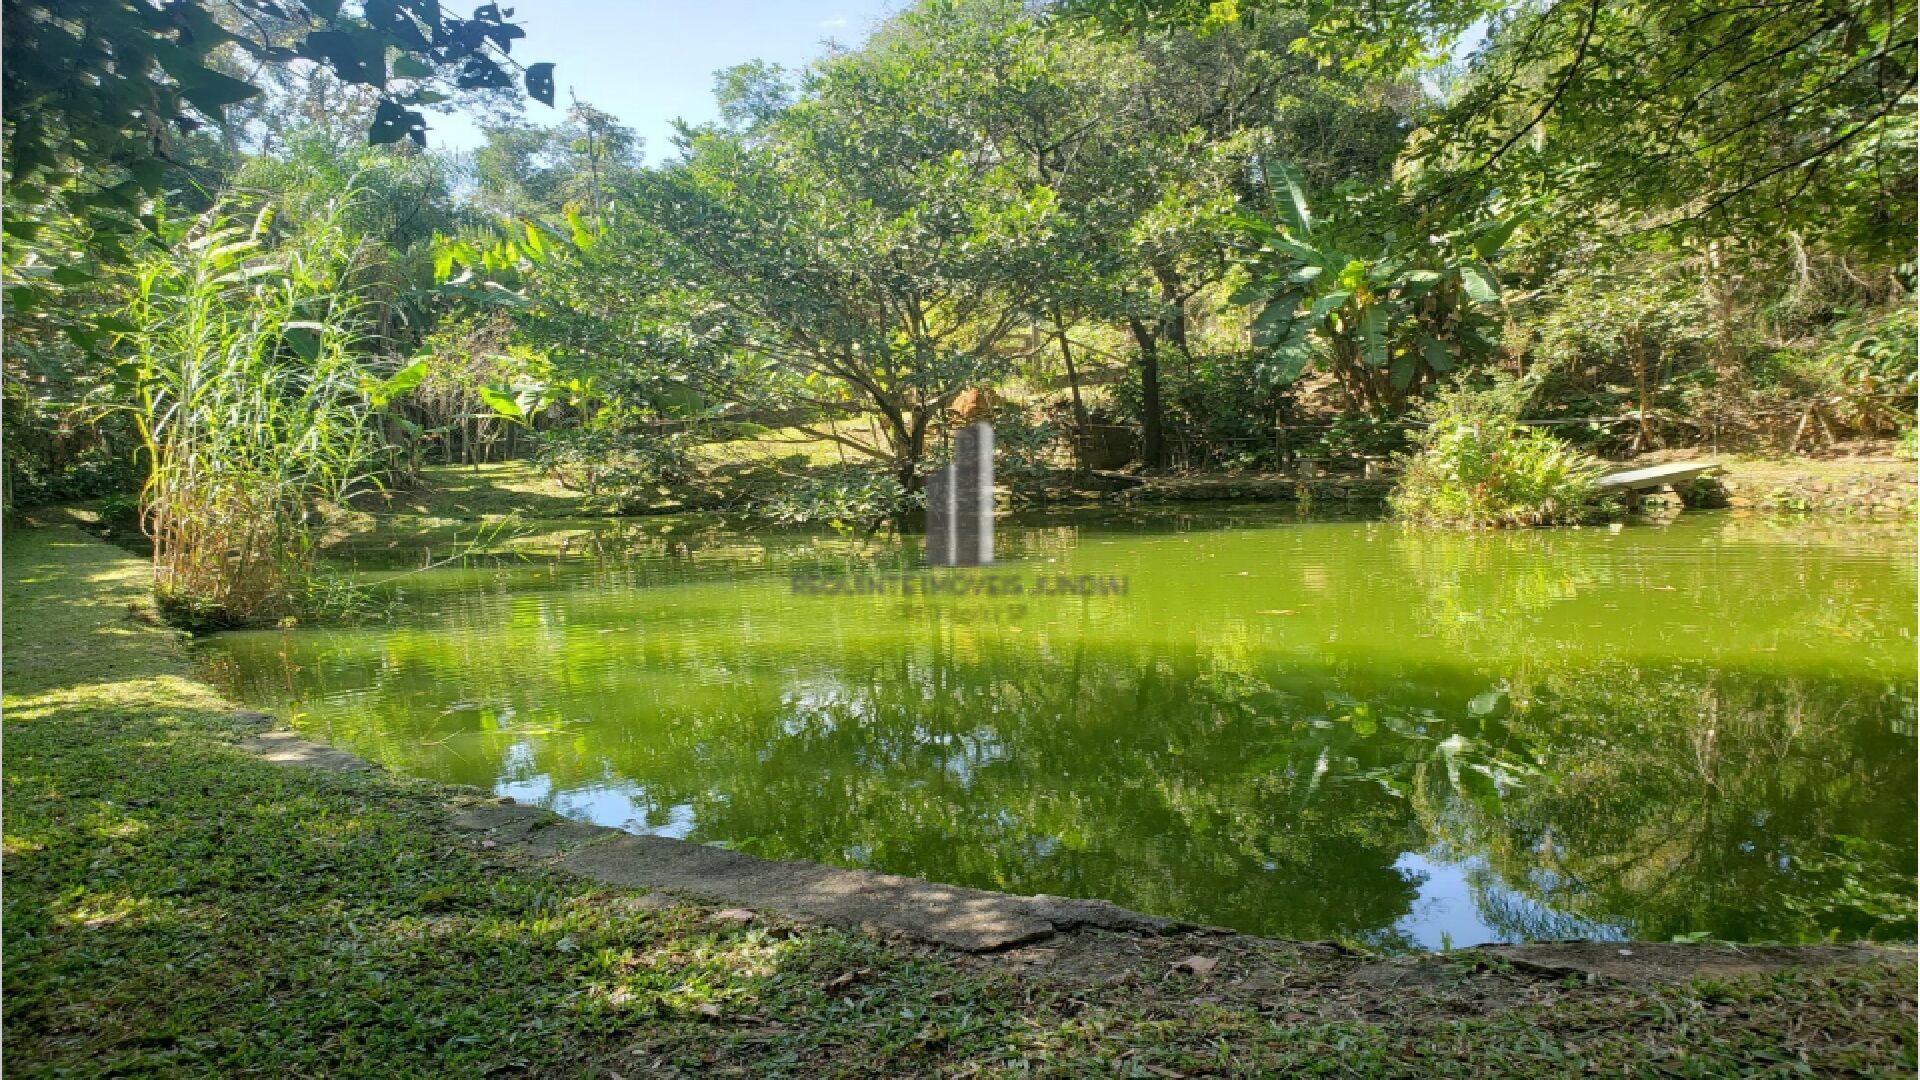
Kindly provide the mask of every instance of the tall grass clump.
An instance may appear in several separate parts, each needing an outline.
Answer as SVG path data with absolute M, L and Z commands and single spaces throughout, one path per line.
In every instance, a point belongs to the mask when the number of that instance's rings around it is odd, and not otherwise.
M 126 316 L 135 390 L 133 411 L 150 467 L 141 497 L 142 522 L 153 544 L 156 595 L 169 618 L 189 626 L 237 626 L 286 615 L 299 606 L 313 585 L 313 527 L 320 511 L 344 501 L 365 480 L 374 447 L 357 355 L 368 311 L 353 285 L 361 245 L 343 225 L 342 212 L 353 197 L 351 191 L 277 236 L 271 207 L 247 222 L 210 212 L 167 251 L 140 264 Z
M 1602 516 L 1607 508 L 1596 483 L 1605 470 L 1601 462 L 1540 430 L 1522 427 L 1518 421 L 1532 387 L 1528 384 L 1509 379 L 1481 387 L 1456 386 L 1437 393 L 1420 408 L 1427 427 L 1414 436 L 1414 451 L 1402 459 L 1403 471 L 1389 502 L 1396 515 L 1414 523 L 1479 528 L 1572 524 Z

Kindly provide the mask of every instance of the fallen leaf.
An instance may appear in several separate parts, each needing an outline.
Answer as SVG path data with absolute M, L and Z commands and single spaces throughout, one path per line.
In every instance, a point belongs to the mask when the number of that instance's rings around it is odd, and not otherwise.
M 718 1019 L 722 1014 L 721 1007 L 716 1004 L 708 1002 L 697 1005 L 694 1011 L 698 1014 L 704 1017 Z
M 1200 977 L 1204 977 L 1211 973 L 1219 964 L 1219 960 L 1195 954 L 1173 964 L 1174 970 L 1186 972 Z
M 754 921 L 757 917 L 755 912 L 742 908 L 734 908 L 717 911 L 709 917 L 711 921 L 734 923 L 740 925 L 745 925 Z
M 870 974 L 872 969 L 863 968 L 856 971 L 846 972 L 831 979 L 825 984 L 825 990 L 836 990 L 848 986 Z

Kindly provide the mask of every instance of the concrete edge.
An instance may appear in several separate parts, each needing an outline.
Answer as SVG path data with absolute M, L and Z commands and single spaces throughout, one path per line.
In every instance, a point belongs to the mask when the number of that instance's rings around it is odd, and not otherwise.
M 665 893 L 728 909 L 720 915 L 750 921 L 758 909 L 808 923 L 846 927 L 972 953 L 998 953 L 1085 930 L 1142 936 L 1188 935 L 1275 942 L 1358 956 L 1358 951 L 1334 942 L 1286 942 L 1137 913 L 1105 901 L 1009 894 L 798 860 L 771 860 L 716 847 L 575 821 L 548 810 L 441 784 L 450 796 L 447 824 L 478 847 L 548 865 L 601 884 Z M 1507 966 L 1542 977 L 1633 980 L 1745 974 L 1782 968 L 1916 962 L 1914 948 L 1866 943 L 1801 946 L 1564 941 L 1515 944 L 1484 944 L 1433 956 Z M 271 763 L 334 773 L 383 772 L 377 764 L 282 729 L 237 738 L 238 748 Z M 258 712 L 234 712 L 237 727 L 256 730 L 273 719 Z M 1380 960 L 1390 966 L 1431 960 L 1424 956 Z
M 570 820 L 548 810 L 495 800 L 452 805 L 448 823 L 453 829 L 470 835 L 477 846 L 540 861 L 601 884 L 669 892 L 705 903 L 758 909 L 809 922 L 856 928 L 973 953 L 996 952 L 1085 928 L 1150 935 L 1204 930 L 1191 924 L 1140 914 L 1103 901 L 1043 896 L 1020 896 L 805 861 L 770 860 L 720 848 Z M 238 738 L 237 748 L 273 764 L 339 773 L 379 771 L 379 766 L 350 753 L 281 729 Z M 246 730 L 272 721 L 264 713 L 234 712 L 235 724 Z

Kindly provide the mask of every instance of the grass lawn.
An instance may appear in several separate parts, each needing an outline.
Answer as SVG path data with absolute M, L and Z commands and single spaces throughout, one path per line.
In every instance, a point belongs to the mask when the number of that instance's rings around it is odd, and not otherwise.
M 1805 1072 L 1913 1075 L 1914 978 L 1911 966 L 1870 964 L 1820 970 L 1780 969 L 1710 981 L 1593 982 L 1461 955 L 1393 962 L 1307 946 L 1233 938 L 1080 941 L 979 958 L 762 917 L 743 925 L 662 898 L 600 887 L 488 851 L 446 826 L 447 789 L 378 773 L 321 773 L 264 764 L 235 750 L 233 707 L 191 677 L 179 638 L 142 620 L 144 564 L 69 527 L 15 529 L 5 540 L 4 1019 L 6 1063 L 12 1075 L 230 1074 L 407 1076 L 506 1073 L 592 1075 L 1044 1073 L 1153 1076 L 1306 1072 L 1331 1075 L 1796 1074 Z M 1168 957 L 1198 951 L 1220 962 L 1179 968 Z

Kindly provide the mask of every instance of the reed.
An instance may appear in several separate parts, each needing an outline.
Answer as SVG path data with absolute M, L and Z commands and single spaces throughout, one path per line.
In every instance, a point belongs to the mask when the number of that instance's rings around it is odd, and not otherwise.
M 369 311 L 353 283 L 362 259 L 361 244 L 342 222 L 351 190 L 289 229 L 275 230 L 271 206 L 246 222 L 211 212 L 172 248 L 139 266 L 127 315 L 135 389 L 134 415 L 150 467 L 141 498 L 143 525 L 153 544 L 155 587 L 163 611 L 182 624 L 199 627 L 242 625 L 288 615 L 299 607 L 312 582 L 315 524 L 324 510 L 341 504 L 367 480 L 375 446 L 356 348 L 364 337 Z

